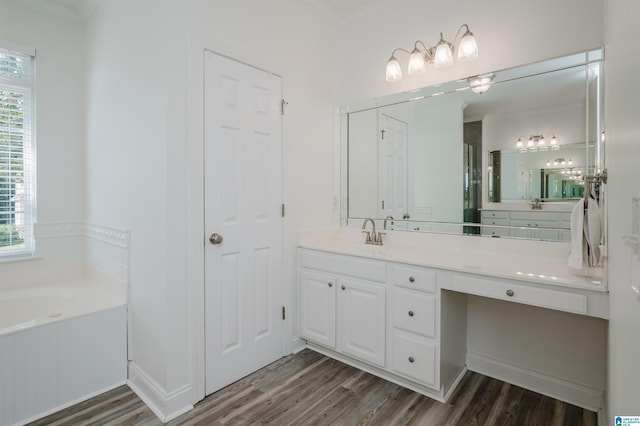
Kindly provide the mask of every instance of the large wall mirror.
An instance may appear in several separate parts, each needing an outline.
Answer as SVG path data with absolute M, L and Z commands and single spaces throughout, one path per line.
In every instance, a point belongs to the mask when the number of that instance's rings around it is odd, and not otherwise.
M 341 111 L 341 154 L 342 226 L 360 226 L 364 218 L 387 219 L 387 229 L 475 234 L 540 239 L 567 240 L 570 212 L 576 200 L 585 195 L 584 175 L 592 175 L 604 168 L 602 98 L 603 50 L 599 49 L 487 74 L 475 92 L 471 87 L 475 81 L 471 78 L 344 106 Z M 590 187 L 588 191 L 602 197 L 602 187 Z M 523 228 L 541 228 L 540 232 Z

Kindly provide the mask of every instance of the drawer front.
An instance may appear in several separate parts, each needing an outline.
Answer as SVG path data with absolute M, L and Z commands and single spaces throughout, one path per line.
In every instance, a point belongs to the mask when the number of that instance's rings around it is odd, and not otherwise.
M 392 340 L 392 350 L 393 358 L 391 366 L 394 372 L 400 374 L 427 386 L 437 389 L 439 386 L 436 374 L 436 348 L 435 344 L 413 336 L 404 334 L 394 333 Z
M 518 219 L 512 219 L 510 222 L 512 226 L 527 227 L 535 228 L 539 227 L 548 228 L 557 228 L 559 222 L 555 221 L 546 221 L 535 219 L 528 220 Z
M 436 332 L 436 306 L 435 297 L 430 295 L 413 291 L 400 289 L 394 289 L 393 295 L 392 318 L 394 327 L 425 336 L 433 338 Z
M 405 266 L 401 266 L 395 265 L 392 270 L 392 274 L 393 284 L 395 285 L 425 292 L 434 293 L 436 289 L 436 275 L 435 271 L 422 268 L 418 268 Z
M 533 222 L 538 221 L 553 221 L 557 222 L 559 219 L 559 212 L 523 211 L 512 211 L 510 215 L 511 219 L 531 221 Z
M 567 291 L 561 291 L 524 285 L 501 280 L 496 280 L 476 278 L 460 275 L 454 275 L 447 289 L 508 301 L 546 308 L 569 312 L 583 315 L 587 313 L 587 299 L 585 295 L 574 293 Z
M 330 272 L 338 274 L 382 283 L 386 282 L 386 266 L 384 262 L 376 261 L 354 256 L 344 255 L 311 250 L 300 249 L 300 265 L 304 268 L 314 269 L 326 272 Z
M 482 224 L 508 226 L 510 223 L 509 219 L 497 218 L 482 218 Z
M 493 218 L 497 219 L 499 218 L 504 219 L 508 219 L 509 217 L 509 211 L 498 211 L 484 210 L 481 212 L 481 216 L 484 221 L 485 217 L 487 219 Z

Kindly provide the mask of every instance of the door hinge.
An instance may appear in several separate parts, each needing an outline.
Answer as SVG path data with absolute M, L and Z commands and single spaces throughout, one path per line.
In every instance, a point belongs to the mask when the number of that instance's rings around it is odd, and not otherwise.
M 282 320 L 285 320 L 286 318 L 285 306 L 283 306 L 282 309 Z
M 284 115 L 285 106 L 289 105 L 288 104 L 288 102 L 286 100 L 282 99 L 281 102 L 281 115 Z
M 285 215 L 285 204 L 283 203 L 281 207 L 281 215 L 284 219 Z
M 385 208 L 385 203 L 383 199 L 381 203 L 382 210 L 386 209 Z
M 381 139 L 384 140 L 384 138 L 385 130 L 381 130 Z

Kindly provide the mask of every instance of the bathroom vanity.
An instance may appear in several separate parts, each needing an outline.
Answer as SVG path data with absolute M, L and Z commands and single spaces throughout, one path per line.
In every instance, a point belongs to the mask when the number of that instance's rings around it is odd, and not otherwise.
M 591 278 L 570 275 L 566 263 L 569 244 L 447 235 L 388 232 L 381 246 L 365 244 L 360 229 L 334 228 L 299 232 L 299 262 L 300 334 L 313 349 L 440 401 L 446 401 L 466 371 L 470 360 L 467 350 L 467 298 L 479 296 L 507 303 L 541 308 L 542 315 L 549 310 L 604 320 L 608 318 L 608 293 L 595 270 Z M 587 390 L 584 395 L 563 398 L 596 411 L 601 407 L 601 392 Z

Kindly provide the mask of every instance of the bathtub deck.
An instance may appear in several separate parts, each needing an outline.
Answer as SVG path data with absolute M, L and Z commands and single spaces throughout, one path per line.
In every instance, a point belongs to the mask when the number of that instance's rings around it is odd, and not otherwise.
M 469 371 L 448 404 L 443 404 L 306 349 L 298 354 L 284 358 L 213 394 L 197 404 L 193 410 L 168 423 L 174 425 L 271 424 L 275 425 L 302 424 L 338 424 L 347 425 L 372 424 L 461 425 L 465 424 L 492 425 L 510 424 L 519 425 L 597 425 L 596 414 L 533 392 Z M 31 425 L 162 425 L 159 421 L 136 395 L 125 385 L 112 391 L 37 421 Z

